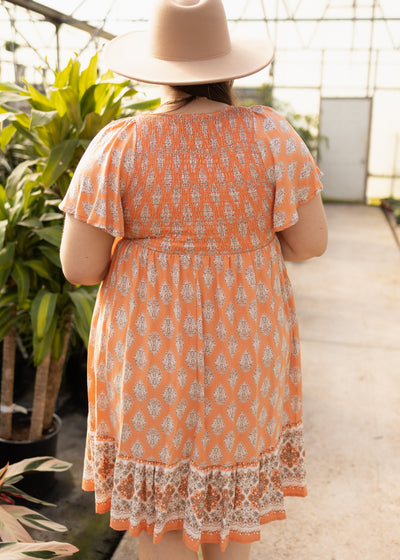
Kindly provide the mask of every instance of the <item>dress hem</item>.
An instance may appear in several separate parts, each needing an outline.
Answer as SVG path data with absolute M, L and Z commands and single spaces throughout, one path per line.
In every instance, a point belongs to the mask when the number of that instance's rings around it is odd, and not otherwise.
M 159 544 L 162 540 L 164 534 L 170 531 L 179 530 L 183 530 L 182 539 L 185 545 L 194 552 L 198 552 L 201 544 L 206 543 L 210 543 L 219 544 L 221 552 L 225 551 L 230 541 L 241 543 L 252 543 L 261 540 L 261 531 L 259 530 L 246 534 L 239 531 L 230 531 L 224 540 L 214 533 L 206 531 L 202 532 L 200 540 L 191 538 L 184 530 L 184 520 L 178 519 L 167 522 L 163 530 L 153 537 L 154 544 Z M 110 523 L 110 527 L 115 530 L 120 531 L 127 531 L 131 537 L 138 537 L 142 531 L 146 531 L 147 534 L 154 535 L 154 528 L 155 524 L 148 524 L 145 520 L 136 526 L 131 526 L 129 520 L 114 520 L 111 516 Z M 270 512 L 260 517 L 260 526 L 278 520 L 285 520 L 287 517 L 285 510 L 281 511 Z M 307 487 L 288 487 L 282 489 L 283 497 L 307 497 Z M 96 503 L 95 510 L 97 514 L 104 514 L 110 512 L 111 508 L 111 499 L 103 503 Z M 88 492 L 95 491 L 95 486 L 94 481 L 85 480 L 82 484 L 82 489 Z

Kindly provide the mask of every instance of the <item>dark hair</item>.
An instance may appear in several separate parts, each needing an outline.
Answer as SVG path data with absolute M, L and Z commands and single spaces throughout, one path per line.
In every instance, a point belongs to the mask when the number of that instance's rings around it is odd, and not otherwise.
M 234 105 L 234 101 L 232 91 L 233 81 L 224 81 L 226 82 L 221 82 L 205 84 L 186 85 L 180 86 L 174 86 L 174 88 L 187 94 L 193 98 L 198 97 L 206 97 L 211 100 L 221 102 L 230 105 Z
M 225 81 L 223 82 L 189 85 L 169 86 L 178 92 L 186 94 L 188 96 L 171 101 L 168 101 L 161 106 L 162 112 L 166 112 L 180 109 L 185 106 L 198 97 L 205 97 L 213 101 L 224 103 L 228 105 L 234 105 L 234 101 L 232 89 L 233 87 L 233 81 Z M 169 106 L 169 108 L 165 110 L 165 106 Z

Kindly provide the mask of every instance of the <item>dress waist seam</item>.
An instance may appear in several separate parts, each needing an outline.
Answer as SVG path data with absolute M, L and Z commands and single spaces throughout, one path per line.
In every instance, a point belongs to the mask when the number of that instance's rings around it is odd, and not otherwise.
M 126 241 L 131 242 L 141 248 L 146 249 L 163 254 L 168 255 L 173 255 L 189 257 L 201 256 L 204 257 L 227 256 L 231 256 L 254 252 L 255 253 L 258 251 L 265 249 L 276 239 L 276 235 L 272 235 L 267 241 L 266 243 L 256 248 L 252 248 L 246 249 L 239 251 L 235 251 L 227 252 L 229 251 L 207 252 L 201 250 L 190 252 L 168 251 L 163 250 L 159 248 L 150 246 L 144 239 L 139 240 L 134 238 L 129 238 L 125 237 L 119 239 L 122 241 Z

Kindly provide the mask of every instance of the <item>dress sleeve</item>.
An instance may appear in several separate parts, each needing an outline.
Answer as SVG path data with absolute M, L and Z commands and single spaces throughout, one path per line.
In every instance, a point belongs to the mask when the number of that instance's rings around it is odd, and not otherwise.
M 257 107 L 257 141 L 266 171 L 267 179 L 273 190 L 273 230 L 279 231 L 293 226 L 298 220 L 297 208 L 310 200 L 323 190 L 321 179 L 322 175 L 305 143 L 285 118 L 268 107 Z
M 124 194 L 128 188 L 131 181 L 134 157 L 134 136 L 135 132 L 134 119 L 122 119 L 112 123 L 99 132 L 89 145 L 77 167 L 67 192 L 59 207 L 63 211 L 88 224 L 102 229 L 115 237 L 124 237 Z

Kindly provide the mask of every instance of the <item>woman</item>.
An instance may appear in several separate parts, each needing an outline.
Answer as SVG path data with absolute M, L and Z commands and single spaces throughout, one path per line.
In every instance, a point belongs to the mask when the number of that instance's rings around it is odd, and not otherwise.
M 130 33 L 109 43 L 105 56 L 112 70 L 132 78 L 162 85 L 162 105 L 158 112 L 120 120 L 109 125 L 94 139 L 80 163 L 61 207 L 66 213 L 61 255 L 64 273 L 73 284 L 101 284 L 92 323 L 88 360 L 89 414 L 83 489 L 95 491 L 97 512 L 111 511 L 111 526 L 140 536 L 140 559 L 194 559 L 201 544 L 205 560 L 249 558 L 250 543 L 260 538 L 260 525 L 285 516 L 284 496 L 306 496 L 302 423 L 301 378 L 298 331 L 291 286 L 283 263 L 322 255 L 327 243 L 326 222 L 320 196 L 320 174 L 304 144 L 283 117 L 266 107 L 233 107 L 231 80 L 258 71 L 271 61 L 274 50 L 268 41 L 235 42 L 230 39 L 221 0 L 165 0 L 158 3 L 150 33 Z

